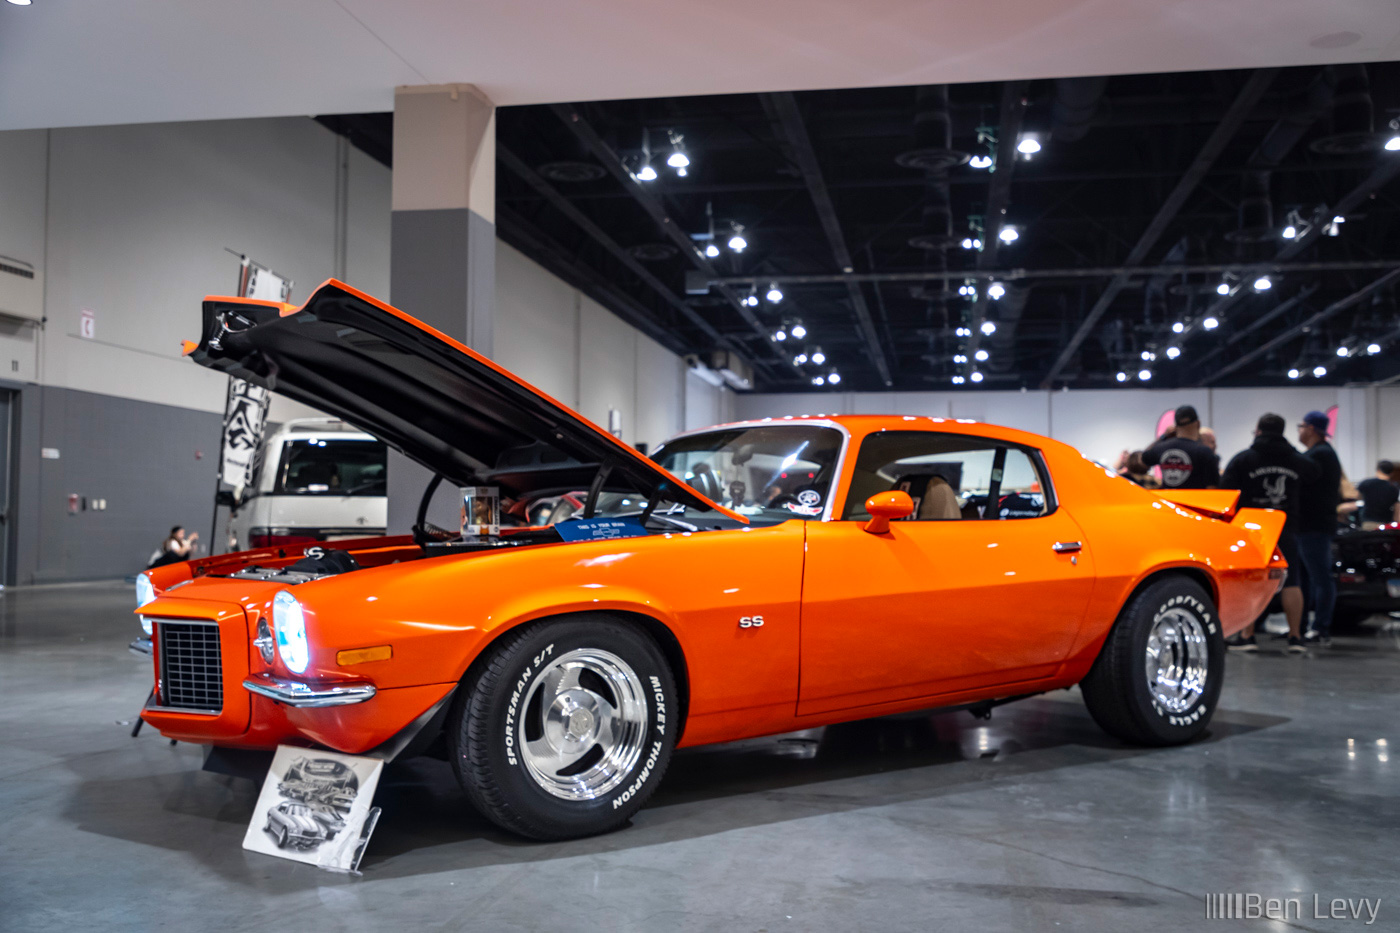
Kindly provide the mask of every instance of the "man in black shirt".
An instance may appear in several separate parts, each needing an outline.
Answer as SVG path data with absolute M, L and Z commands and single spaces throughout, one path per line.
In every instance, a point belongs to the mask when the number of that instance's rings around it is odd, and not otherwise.
M 1184 405 L 1175 410 L 1175 428 L 1173 434 L 1159 440 L 1143 453 L 1143 462 L 1149 466 L 1160 466 L 1163 487 L 1169 489 L 1202 489 L 1216 486 L 1219 482 L 1219 459 L 1215 452 L 1200 440 L 1201 425 L 1194 406 Z
M 1334 450 L 1327 440 L 1330 430 L 1330 420 L 1324 412 L 1313 411 L 1306 414 L 1298 426 L 1299 441 L 1307 448 L 1306 455 L 1320 470 L 1317 481 L 1303 486 L 1296 530 L 1298 547 L 1303 560 L 1305 577 L 1313 612 L 1312 631 L 1305 636 L 1308 643 L 1329 645 L 1336 590 L 1333 564 L 1332 545 L 1337 523 L 1337 508 L 1341 501 L 1341 466 Z
M 1356 487 L 1362 498 L 1361 518 L 1363 530 L 1373 530 L 1380 525 L 1397 521 L 1396 506 L 1400 499 L 1400 489 L 1390 478 L 1394 470 L 1394 464 L 1388 460 L 1380 460 L 1377 466 L 1376 476 L 1362 481 Z
M 1316 481 L 1320 471 L 1315 464 L 1296 450 L 1283 436 L 1286 424 L 1282 416 L 1270 413 L 1259 418 L 1252 447 L 1235 456 L 1226 467 L 1221 482 L 1222 488 L 1241 490 L 1240 507 L 1277 509 L 1285 512 L 1286 520 L 1277 546 L 1289 564 L 1281 597 L 1289 628 L 1288 651 L 1298 654 L 1306 650 L 1300 631 L 1304 599 L 1300 584 L 1302 561 L 1297 548 L 1293 526 L 1299 510 L 1301 493 L 1306 483 Z M 1253 624 L 1226 642 L 1230 647 L 1250 651 L 1257 650 Z

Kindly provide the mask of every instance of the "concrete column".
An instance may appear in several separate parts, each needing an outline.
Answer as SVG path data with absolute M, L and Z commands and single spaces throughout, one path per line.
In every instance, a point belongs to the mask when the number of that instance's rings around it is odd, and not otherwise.
M 495 295 L 495 107 L 476 87 L 466 84 L 399 87 L 395 95 L 391 238 L 391 304 L 488 356 L 492 354 Z M 388 476 L 388 528 L 391 535 L 409 532 L 422 491 L 432 474 L 400 455 L 391 452 Z M 441 491 L 429 516 L 431 522 L 456 528 L 455 489 Z

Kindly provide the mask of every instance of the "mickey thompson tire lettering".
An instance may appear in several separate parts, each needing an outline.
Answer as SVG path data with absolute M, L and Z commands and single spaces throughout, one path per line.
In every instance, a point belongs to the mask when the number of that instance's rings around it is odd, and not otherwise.
M 505 829 L 534 839 L 566 839 L 609 831 L 625 824 L 645 803 L 665 773 L 680 724 L 673 711 L 679 708 L 675 679 L 659 647 L 646 632 L 626 618 L 606 613 L 585 613 L 531 623 L 505 635 L 482 656 L 463 685 L 464 698 L 446 729 L 452 767 L 469 800 L 482 814 Z M 641 749 L 615 785 L 596 796 L 572 793 L 561 795 L 530 769 L 539 767 L 539 758 L 522 755 L 521 741 L 536 739 L 543 710 L 532 698 L 541 672 L 581 649 L 608 653 L 625 664 L 640 682 L 639 702 L 646 719 L 633 721 L 641 730 Z M 594 683 L 582 688 L 608 691 Z
M 1192 578 L 1181 574 L 1166 574 L 1151 581 L 1130 599 L 1111 630 L 1092 669 L 1079 686 L 1092 717 L 1107 733 L 1131 743 L 1156 746 L 1186 743 L 1201 734 L 1208 725 L 1219 698 L 1224 671 L 1224 645 L 1215 606 L 1208 592 Z M 1171 696 L 1171 702 L 1191 705 L 1174 710 L 1162 704 L 1149 684 L 1148 650 L 1149 640 L 1159 625 L 1174 622 L 1177 631 L 1194 629 L 1198 633 L 1185 643 L 1188 651 L 1204 650 L 1203 680 L 1199 696 Z M 1165 644 L 1154 644 L 1153 651 L 1158 658 L 1163 650 L 1182 651 L 1181 643 L 1173 640 L 1168 626 Z

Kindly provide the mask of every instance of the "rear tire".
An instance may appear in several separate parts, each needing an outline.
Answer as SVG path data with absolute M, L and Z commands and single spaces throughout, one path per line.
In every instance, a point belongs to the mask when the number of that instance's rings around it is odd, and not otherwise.
M 642 807 L 662 778 L 675 743 L 680 705 L 675 679 L 660 649 L 643 630 L 626 620 L 603 612 L 532 623 L 504 636 L 475 667 L 465 686 L 464 697 L 447 729 L 451 766 L 475 808 L 502 828 L 533 839 L 556 840 L 604 833 L 622 826 Z
M 1173 574 L 1156 579 L 1131 598 L 1109 634 L 1092 669 L 1080 685 L 1088 711 L 1104 731 L 1127 742 L 1153 747 L 1188 743 L 1205 730 L 1215 710 L 1222 686 L 1225 648 L 1213 599 L 1198 583 L 1186 576 Z

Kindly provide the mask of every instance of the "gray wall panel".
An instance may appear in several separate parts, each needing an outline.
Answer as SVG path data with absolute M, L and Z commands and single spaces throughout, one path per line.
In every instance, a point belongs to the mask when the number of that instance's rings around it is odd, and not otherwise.
M 222 416 L 216 414 L 55 387 L 42 388 L 41 446 L 60 450 L 59 460 L 41 460 L 38 447 L 27 447 L 23 456 L 38 459 L 39 527 L 32 579 L 20 578 L 19 582 L 52 582 L 125 576 L 143 568 L 150 552 L 158 546 L 173 525 L 182 524 L 208 537 Z M 70 514 L 68 495 L 76 494 L 90 506 Z M 92 499 L 107 499 L 107 510 L 92 510 Z

